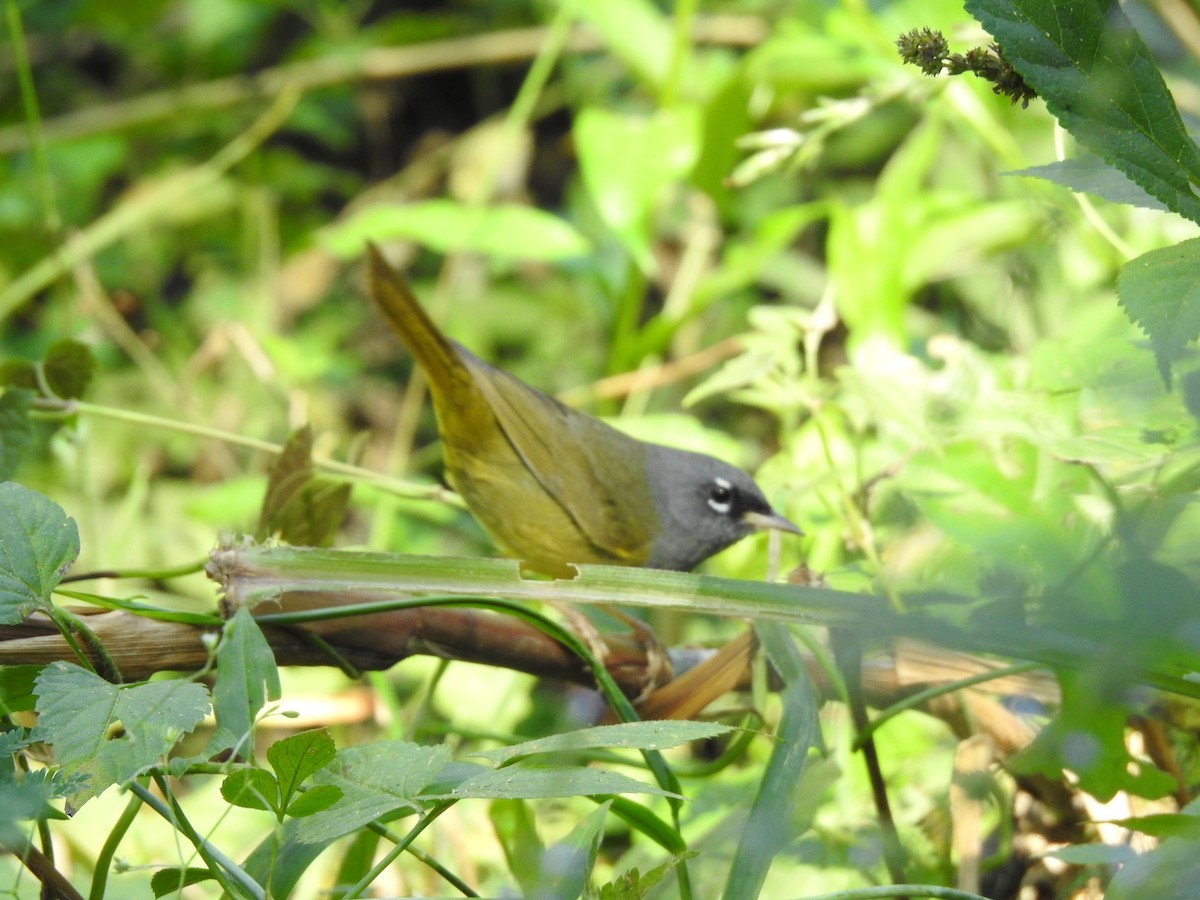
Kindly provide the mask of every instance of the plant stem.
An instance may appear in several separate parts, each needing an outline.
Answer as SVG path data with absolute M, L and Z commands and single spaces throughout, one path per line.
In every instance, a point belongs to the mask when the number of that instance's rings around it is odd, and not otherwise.
M 154 775 L 155 782 L 164 795 L 169 799 L 169 806 L 136 781 L 130 782 L 129 789 L 147 805 L 157 812 L 190 841 L 224 891 L 234 897 L 248 896 L 256 900 L 267 900 L 265 890 L 231 859 L 209 843 L 200 835 L 186 818 L 162 776 Z
M 127 832 L 142 805 L 142 800 L 134 794 L 110 831 L 96 858 L 93 870 L 93 879 L 87 900 L 103 900 L 113 857 L 121 841 Z

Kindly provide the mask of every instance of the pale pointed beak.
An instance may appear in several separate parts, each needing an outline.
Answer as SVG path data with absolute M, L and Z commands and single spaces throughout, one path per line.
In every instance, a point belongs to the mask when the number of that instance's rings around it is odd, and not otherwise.
M 773 530 L 800 535 L 805 534 L 802 530 L 789 520 L 773 512 L 763 513 L 755 511 L 747 511 L 742 516 L 742 521 L 758 530 Z

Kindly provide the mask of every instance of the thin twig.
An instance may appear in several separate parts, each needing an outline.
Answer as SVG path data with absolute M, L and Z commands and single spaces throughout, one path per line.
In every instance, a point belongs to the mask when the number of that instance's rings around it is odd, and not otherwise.
M 290 87 L 305 91 L 362 80 L 373 81 L 392 80 L 428 72 L 525 61 L 535 57 L 547 35 L 547 28 L 535 27 L 507 30 L 398 47 L 378 48 L 359 54 L 320 59 L 269 69 L 251 76 L 235 76 L 186 87 L 149 93 L 123 102 L 88 107 L 44 121 L 44 140 L 54 142 L 128 129 L 172 118 L 193 119 L 195 114 L 271 97 Z M 767 37 L 767 25 L 761 18 L 749 16 L 710 16 L 696 20 L 692 38 L 698 43 L 745 47 L 756 45 Z M 23 125 L 0 128 L 0 156 L 27 149 L 28 136 Z M 575 28 L 570 35 L 564 49 L 575 54 L 602 49 L 600 39 L 587 29 Z

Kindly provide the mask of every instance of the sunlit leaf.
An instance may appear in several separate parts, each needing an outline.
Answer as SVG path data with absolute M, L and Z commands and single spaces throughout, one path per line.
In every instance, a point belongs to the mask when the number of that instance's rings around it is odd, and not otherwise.
M 32 612 L 49 604 L 51 593 L 78 555 L 80 547 L 78 529 L 74 520 L 44 495 L 12 482 L 0 483 L 0 624 L 16 624 Z
M 201 684 L 177 679 L 130 686 L 116 686 L 73 664 L 58 662 L 46 666 L 36 683 L 38 720 L 33 736 L 52 745 L 56 759 L 65 771 L 90 776 L 89 784 L 72 798 L 76 806 L 114 784 L 122 784 L 163 759 L 173 746 L 201 722 L 210 706 L 208 692 Z
M 1114 166 L 1172 210 L 1200 222 L 1200 202 L 1193 185 L 1200 182 L 1200 151 L 1190 136 L 1149 51 L 1119 5 L 1093 2 L 1053 3 L 1042 0 L 967 0 L 965 6 L 998 41 L 1012 64 L 1045 101 L 1048 108 L 1083 145 Z
M 557 261 L 585 255 L 591 249 L 587 240 L 565 221 L 535 208 L 515 205 L 479 206 L 442 199 L 402 205 L 371 206 L 322 233 L 321 242 L 333 253 L 346 257 L 362 254 L 366 241 L 411 240 L 442 253 L 475 252 L 500 258 Z

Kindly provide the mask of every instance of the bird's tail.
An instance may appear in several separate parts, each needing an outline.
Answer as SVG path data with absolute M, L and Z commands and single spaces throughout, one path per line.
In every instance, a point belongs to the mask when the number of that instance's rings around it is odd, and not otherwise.
M 371 296 L 436 390 L 446 387 L 464 376 L 464 365 L 455 347 L 436 326 L 421 306 L 404 278 L 385 260 L 377 247 L 372 243 L 368 243 L 368 288 Z

